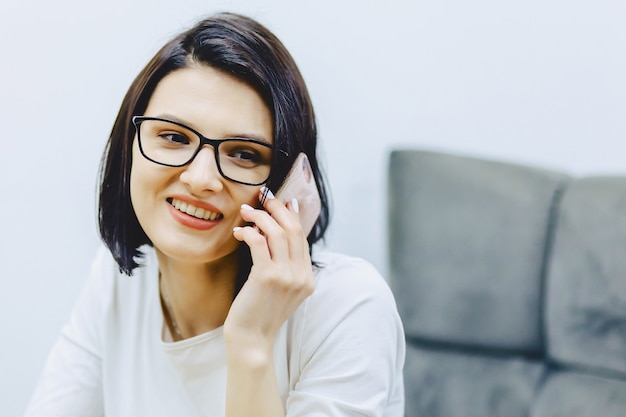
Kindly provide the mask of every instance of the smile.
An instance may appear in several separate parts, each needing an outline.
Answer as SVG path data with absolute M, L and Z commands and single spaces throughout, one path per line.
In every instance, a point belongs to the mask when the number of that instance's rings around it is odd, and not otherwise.
M 222 218 L 223 216 L 221 213 L 217 213 L 206 210 L 202 208 L 199 208 L 187 203 L 180 200 L 174 199 L 168 199 L 168 201 L 173 207 L 179 211 L 187 214 L 196 218 L 206 220 L 217 220 Z

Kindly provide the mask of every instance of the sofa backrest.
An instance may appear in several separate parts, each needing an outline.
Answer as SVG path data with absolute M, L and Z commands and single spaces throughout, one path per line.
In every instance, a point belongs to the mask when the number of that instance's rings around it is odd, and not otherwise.
M 544 328 L 546 336 L 546 359 L 554 369 L 539 391 L 533 414 L 539 417 L 558 415 L 569 416 L 626 416 L 626 176 L 613 177 L 593 177 L 579 178 L 571 182 L 565 190 L 560 205 L 546 279 Z
M 579 375 L 610 380 L 611 386 L 603 395 L 596 391 L 594 399 L 607 394 L 626 407 L 626 215 L 626 178 L 577 178 L 562 172 L 481 158 L 417 150 L 396 150 L 390 154 L 388 193 L 389 263 L 390 279 L 404 324 L 408 344 L 405 371 L 407 403 L 406 416 L 566 416 L 626 415 L 625 407 L 621 414 L 553 414 L 556 398 L 565 401 L 587 385 L 576 382 Z

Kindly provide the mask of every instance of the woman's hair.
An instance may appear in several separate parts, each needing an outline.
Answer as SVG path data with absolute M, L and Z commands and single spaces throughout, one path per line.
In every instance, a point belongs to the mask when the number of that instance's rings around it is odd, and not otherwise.
M 280 187 L 297 155 L 302 151 L 308 156 L 322 201 L 322 211 L 308 238 L 309 246 L 322 238 L 329 223 L 328 197 L 316 154 L 317 133 L 313 107 L 304 81 L 293 59 L 282 43 L 266 28 L 252 19 L 232 13 L 222 13 L 202 20 L 164 45 L 134 80 L 125 96 L 114 124 L 101 161 L 99 197 L 99 227 L 101 236 L 117 262 L 121 271 L 131 276 L 141 257 L 140 245 L 152 244 L 138 222 L 130 199 L 130 177 L 135 130 L 131 117 L 143 114 L 158 83 L 171 72 L 194 65 L 203 64 L 227 73 L 248 84 L 258 92 L 273 115 L 273 143 L 276 148 L 287 152 L 287 158 L 279 152 L 274 152 L 270 177 L 266 186 L 275 191 Z M 247 277 L 251 263 L 246 245 L 242 243 L 241 263 Z

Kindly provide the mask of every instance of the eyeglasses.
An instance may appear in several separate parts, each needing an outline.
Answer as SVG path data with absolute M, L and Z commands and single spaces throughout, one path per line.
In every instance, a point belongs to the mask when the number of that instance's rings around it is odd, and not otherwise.
M 137 131 L 139 148 L 143 156 L 147 159 L 158 164 L 171 167 L 181 167 L 190 163 L 199 152 L 204 145 L 211 145 L 214 149 L 218 171 L 224 178 L 241 184 L 257 186 L 266 182 L 270 174 L 273 151 L 275 147 L 267 143 L 253 139 L 239 138 L 209 139 L 205 137 L 195 130 L 175 121 L 155 117 L 135 116 L 131 119 Z M 285 151 L 278 149 L 284 156 L 288 155 Z

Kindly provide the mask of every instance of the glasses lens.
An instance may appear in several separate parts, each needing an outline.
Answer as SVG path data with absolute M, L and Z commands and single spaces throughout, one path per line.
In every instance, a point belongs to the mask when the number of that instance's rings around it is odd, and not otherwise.
M 140 125 L 139 132 L 139 138 L 141 150 L 145 157 L 157 163 L 166 165 L 181 166 L 185 164 L 192 158 L 200 143 L 200 138 L 192 131 L 176 124 L 170 122 L 157 120 L 143 120 Z
M 226 139 L 218 145 L 219 161 L 224 176 L 239 182 L 250 184 L 260 184 L 266 181 L 270 173 L 272 157 L 272 149 L 268 145 L 248 140 Z
M 171 166 L 182 166 L 190 162 L 200 145 L 201 139 L 195 132 L 178 124 L 161 120 L 149 120 L 142 120 L 139 126 L 139 143 L 142 154 L 148 159 L 159 164 Z M 272 157 L 272 149 L 271 145 L 243 139 L 226 139 L 217 141 L 217 162 L 224 177 L 237 182 L 254 185 L 260 185 L 266 181 L 270 173 Z

